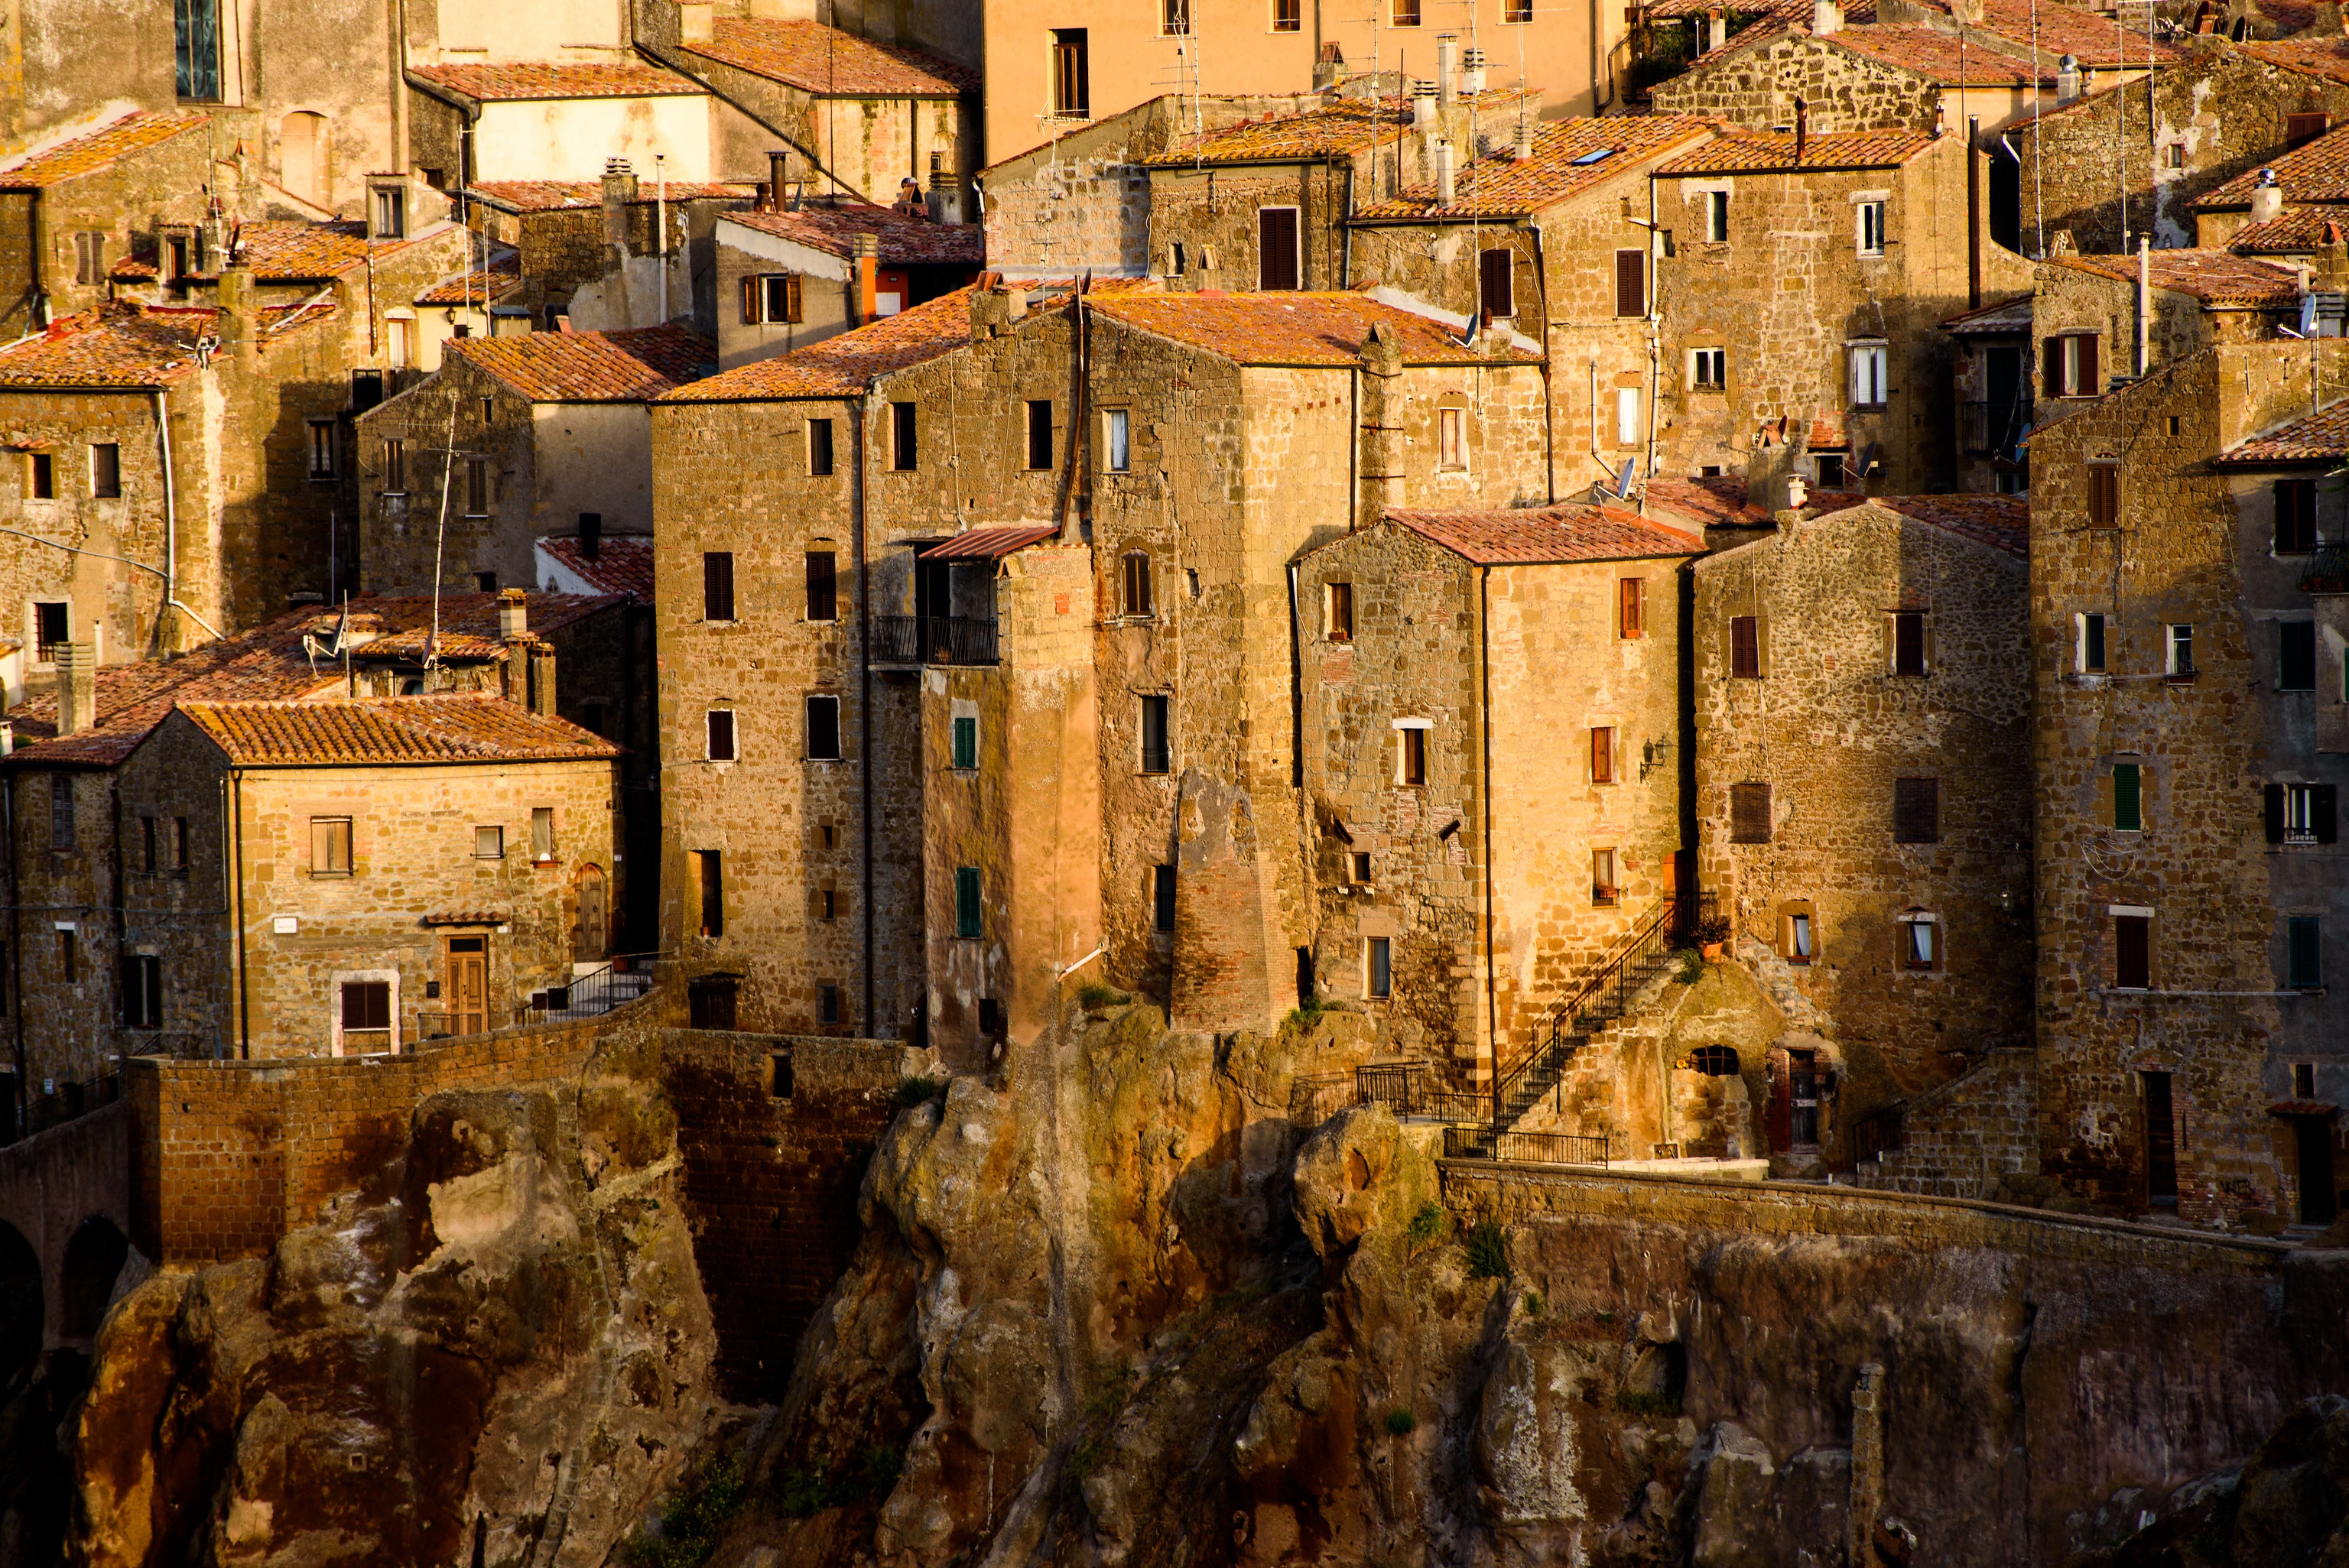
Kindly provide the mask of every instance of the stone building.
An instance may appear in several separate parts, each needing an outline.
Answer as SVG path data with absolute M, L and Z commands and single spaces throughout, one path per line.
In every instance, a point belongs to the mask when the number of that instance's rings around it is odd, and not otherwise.
M 2194 206 L 2195 242 L 2205 247 L 2242 245 L 2262 251 L 2290 230 L 2279 230 L 2282 222 L 2349 219 L 2349 125 L 2325 132 L 2208 191 Z
M 678 326 L 609 333 L 539 333 L 450 341 L 440 371 L 356 419 L 354 453 L 364 588 L 376 593 L 430 593 L 437 583 L 485 592 L 536 582 L 535 542 L 543 536 L 652 532 L 649 400 L 714 368 L 714 345 Z
M 2110 1212 L 2172 1213 L 2189 1223 L 2325 1218 L 2341 1188 L 2339 1105 L 2349 1088 L 2340 1005 L 2323 987 L 2340 962 L 2324 939 L 2344 921 L 2335 809 L 2342 771 L 2343 630 L 2336 625 L 2338 499 L 2318 477 L 2340 460 L 2335 408 L 2311 415 L 2312 388 L 2349 376 L 2341 344 L 2270 341 L 2212 346 L 2033 431 L 2032 609 L 2036 738 L 2039 1110 L 2043 1169 Z
M 2033 385 L 2038 407 L 2056 415 L 2080 399 L 2102 397 L 2110 387 L 2216 345 L 2275 338 L 2280 325 L 2299 323 L 2303 291 L 2300 273 L 2292 268 L 2222 250 L 2148 250 L 2141 256 L 2073 255 L 2062 246 L 2040 266 L 2032 304 L 2032 332 L 2039 343 Z
M 721 216 L 715 231 L 719 364 L 729 370 L 752 359 L 790 351 L 968 285 L 984 258 L 983 231 L 976 224 L 937 222 L 883 207 L 815 201 L 782 207 L 766 205 Z
M 1560 1031 L 1557 1007 L 1590 964 L 1627 934 L 1674 908 L 1681 881 L 1681 566 L 1705 548 L 1701 537 L 1609 506 L 1446 511 L 1389 508 L 1378 522 L 1310 550 L 1296 564 L 1301 743 L 1313 992 L 1359 1003 L 1461 1086 L 1490 1082 L 1495 1055 L 1510 1063 Z
M 2033 333 L 2034 295 L 2023 294 L 1998 300 L 1951 317 L 1941 325 L 1953 344 L 1952 383 L 1958 492 L 2015 494 L 2028 490 L 2028 433 L 2032 427 L 2037 377 Z
M 494 246 L 512 247 L 517 284 L 500 297 L 495 333 L 526 330 L 515 313 L 538 330 L 626 328 L 685 320 L 706 336 L 718 331 L 715 228 L 719 214 L 749 207 L 757 188 L 751 181 L 647 181 L 632 164 L 610 167 L 600 180 L 515 180 L 484 182 L 464 191 L 465 221 Z M 667 316 L 660 315 L 660 277 L 667 273 Z M 667 242 L 664 261 L 663 218 Z
M 1950 346 L 1940 323 L 1982 298 L 2029 287 L 2029 264 L 1956 222 L 1977 170 L 1962 137 L 1901 131 L 1725 137 L 1667 161 L 1655 171 L 1653 210 L 1669 252 L 1656 265 L 1661 373 L 1671 387 L 1655 402 L 1651 472 L 1744 471 L 1757 484 L 1776 484 L 1795 471 L 1820 489 L 1864 486 L 1869 494 L 1922 493 L 1948 487 L 1957 467 L 1951 448 Z
M 632 57 L 624 49 L 609 58 L 482 59 L 480 56 L 407 67 L 404 76 L 410 88 L 408 132 L 409 160 L 440 176 L 434 184 L 449 191 L 480 182 L 595 180 L 613 158 L 647 170 L 659 166 L 678 181 L 699 182 L 720 178 L 730 119 L 740 123 L 735 139 L 755 133 L 742 112 L 714 98 L 693 78 Z
M 8 341 L 108 300 L 110 270 L 160 231 L 196 232 L 202 224 L 211 158 L 209 120 L 202 114 L 133 112 L 33 153 L 8 160 L 0 170 L 0 341 Z
M 2030 1034 L 2031 910 L 2027 502 L 1998 496 L 1889 499 L 1819 516 L 1787 514 L 1764 537 L 1709 555 L 1694 567 L 1695 798 L 1702 880 L 1734 923 L 1734 949 L 1794 1026 L 1769 1057 L 1764 1117 L 1769 1152 L 1802 1164 L 1850 1162 L 1854 1123 L 1935 1088 L 1997 1046 L 2025 1043 Z

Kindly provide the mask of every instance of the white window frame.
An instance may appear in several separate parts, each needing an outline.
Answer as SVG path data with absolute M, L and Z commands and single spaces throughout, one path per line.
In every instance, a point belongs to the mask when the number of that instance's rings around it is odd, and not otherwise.
M 2174 676 L 2192 674 L 2195 667 L 2192 661 L 2193 624 L 2189 623 L 2172 623 L 2164 625 L 2165 675 Z M 2180 660 L 2181 648 L 2186 655 L 2182 665 Z
M 384 1053 L 367 1052 L 363 1055 L 399 1055 L 401 1043 L 401 1014 L 400 973 L 397 968 L 331 972 L 326 993 L 330 1015 L 330 1051 L 336 1058 L 346 1056 L 341 991 L 346 984 L 388 983 L 389 988 L 388 1007 L 388 1044 Z
M 1727 243 L 1729 239 L 1729 208 L 1731 193 L 1727 189 L 1713 189 L 1701 191 L 1704 238 L 1708 242 Z
M 1640 430 L 1641 407 L 1640 388 L 1633 387 L 1619 387 L 1616 390 L 1616 448 L 1636 448 L 1643 444 Z
M 1691 390 L 1713 392 L 1726 391 L 1726 348 L 1722 346 L 1694 348 L 1689 351 L 1688 385 Z M 1709 363 L 1714 374 L 1709 381 L 1705 374 Z
M 1878 195 L 1856 201 L 1856 228 L 1857 253 L 1862 257 L 1879 258 L 1886 254 L 1886 226 L 1887 201 Z
M 2075 673 L 2087 679 L 2101 680 L 2108 673 L 2113 654 L 2110 618 L 2100 612 L 2081 612 L 2075 614 Z M 2091 621 L 2102 622 L 2105 642 L 2103 668 L 2092 668 L 2086 663 L 2089 642 L 2088 633 Z
M 1889 401 L 1889 345 L 1880 340 L 1859 340 L 1847 345 L 1852 405 L 1856 407 L 1877 408 L 1886 407 Z
M 1103 452 L 1105 471 L 1115 473 L 1131 473 L 1131 411 L 1123 407 L 1103 409 Z
M 1409 784 L 1404 776 L 1405 747 L 1401 732 L 1415 730 L 1429 734 L 1430 740 L 1423 741 L 1423 759 L 1427 762 L 1432 774 L 1432 739 L 1433 721 L 1422 718 L 1401 718 L 1392 721 L 1392 728 L 1398 734 L 1392 773 L 1393 784 L 1399 788 L 1427 788 L 1427 779 L 1417 785 Z
M 1941 971 L 1945 965 L 1946 949 L 1939 915 L 1925 912 L 1909 912 L 1899 916 L 1899 923 L 1903 927 L 1901 960 L 1904 972 L 1919 974 Z M 1916 963 L 1919 928 L 1924 931 L 1925 963 Z
M 1467 407 L 1458 405 L 1445 405 L 1437 408 L 1437 468 L 1440 472 L 1466 472 L 1469 466 L 1467 459 Z

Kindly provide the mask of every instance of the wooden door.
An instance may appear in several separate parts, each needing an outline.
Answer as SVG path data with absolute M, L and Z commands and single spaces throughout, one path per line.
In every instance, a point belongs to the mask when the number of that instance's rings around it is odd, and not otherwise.
M 2178 1202 L 2176 1146 L 2171 1074 L 2149 1071 L 2141 1074 L 2145 1121 L 2144 1140 L 2147 1201 L 2150 1207 L 2176 1208 Z
M 459 937 L 449 939 L 445 983 L 451 1035 L 462 1036 L 484 1032 L 488 1027 L 486 942 L 485 937 Z
M 605 876 L 600 867 L 592 863 L 582 866 L 575 874 L 576 920 L 574 934 L 574 957 L 575 962 L 596 962 L 605 957 L 607 950 L 607 895 Z

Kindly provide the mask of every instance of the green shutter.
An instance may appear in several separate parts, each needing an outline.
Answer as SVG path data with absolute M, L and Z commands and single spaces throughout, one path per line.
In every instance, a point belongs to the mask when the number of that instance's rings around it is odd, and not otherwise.
M 977 766 L 978 723 L 975 717 L 957 717 L 953 719 L 952 766 L 958 769 L 974 769 Z
M 2141 799 L 2140 767 L 2137 764 L 2116 764 L 2113 775 L 2114 828 L 2124 830 L 2141 830 Z
M 956 875 L 957 934 L 958 940 L 979 940 L 981 936 L 980 873 L 978 868 L 966 867 L 957 869 Z
M 2288 985 L 2293 989 L 2314 988 L 2322 985 L 2319 916 L 2290 916 L 2288 921 Z

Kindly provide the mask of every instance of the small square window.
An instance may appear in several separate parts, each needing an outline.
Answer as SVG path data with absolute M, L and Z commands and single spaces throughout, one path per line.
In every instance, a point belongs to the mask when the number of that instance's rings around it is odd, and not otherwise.
M 311 844 L 311 875 L 316 876 L 349 876 L 352 872 L 352 820 L 348 818 L 314 818 L 310 819 Z
M 2165 628 L 2166 660 L 2165 674 L 2173 680 L 2190 682 L 2196 676 L 2193 627 L 2190 624 L 2171 624 Z
M 1904 966 L 1910 970 L 1928 971 L 1938 967 L 1937 922 L 1930 918 L 1911 917 L 1902 920 L 1903 934 L 1902 953 Z
M 1816 475 L 1818 487 L 1823 490 L 1842 490 L 1847 484 L 1847 468 L 1845 457 L 1841 453 L 1814 453 L 1813 465 Z
M 47 452 L 27 453 L 26 497 L 35 500 L 56 500 L 55 466 L 54 455 Z
M 1373 861 L 1370 851 L 1350 851 L 1348 856 L 1350 881 L 1356 884 L 1370 884 L 1373 880 Z
M 1692 351 L 1691 365 L 1691 385 L 1694 391 L 1722 391 L 1725 389 L 1725 369 L 1726 353 L 1724 348 L 1702 348 Z
M 89 447 L 91 495 L 97 499 L 119 499 L 121 492 L 120 446 L 115 443 L 94 443 Z
M 1399 754 L 1398 782 L 1406 787 L 1422 787 L 1427 783 L 1427 728 L 1413 727 L 1398 729 Z
M 503 858 L 503 828 L 500 826 L 476 826 L 474 830 L 475 843 L 474 854 L 477 859 L 489 860 L 499 860 Z
M 311 479 L 333 479 L 336 473 L 336 426 L 334 420 L 309 420 L 306 425 L 308 439 L 308 472 Z

